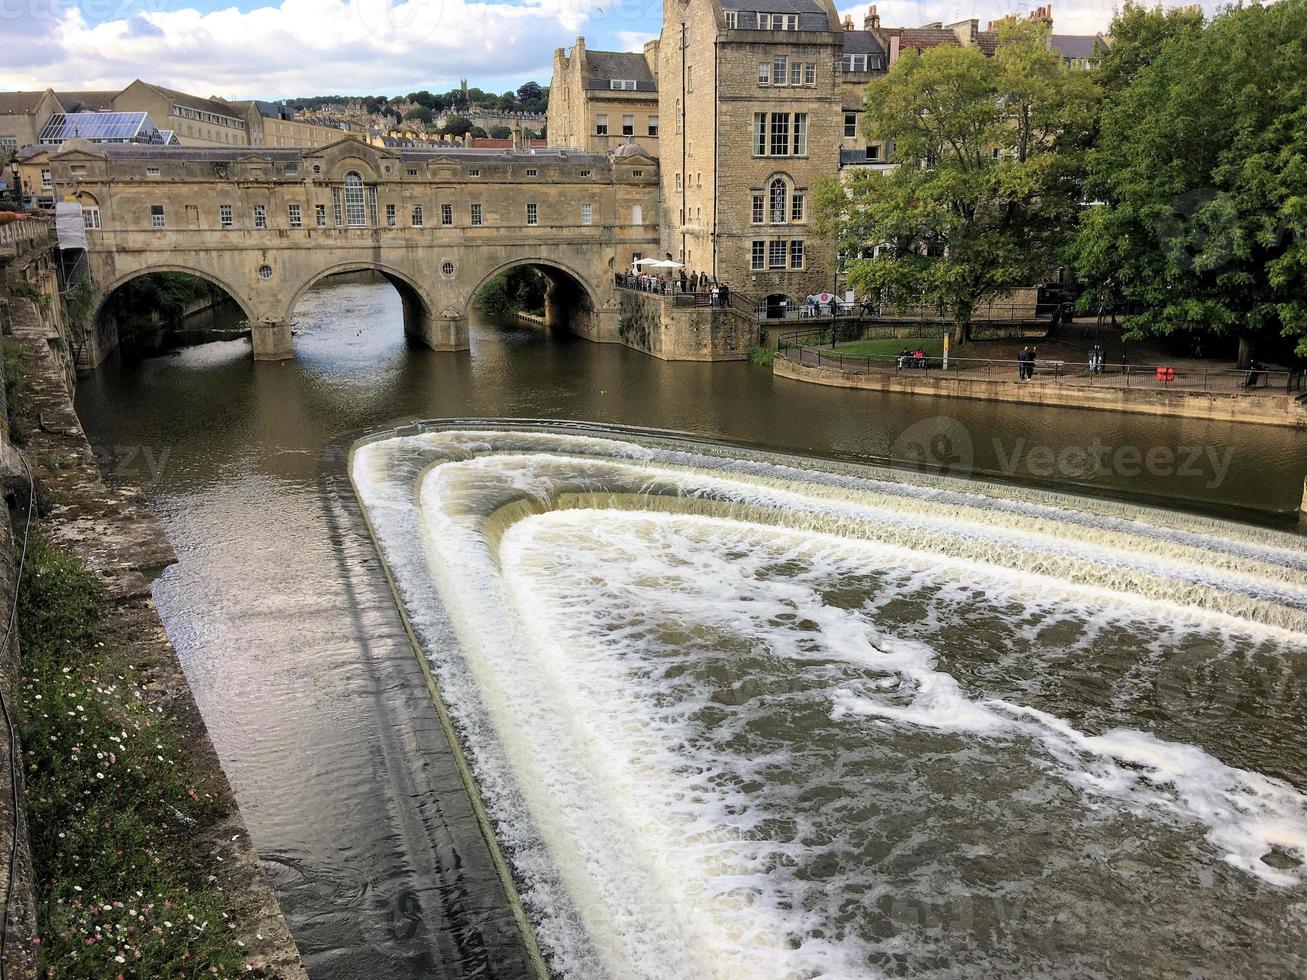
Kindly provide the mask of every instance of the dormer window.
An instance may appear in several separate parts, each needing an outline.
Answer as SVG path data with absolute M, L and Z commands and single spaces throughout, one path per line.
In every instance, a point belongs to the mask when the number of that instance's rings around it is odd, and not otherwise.
M 612 79 L 610 82 L 610 89 L 621 91 L 634 91 L 638 88 L 636 80 L 621 79 Z
M 729 29 L 738 29 L 738 11 L 729 10 L 724 12 L 725 14 L 725 26 Z

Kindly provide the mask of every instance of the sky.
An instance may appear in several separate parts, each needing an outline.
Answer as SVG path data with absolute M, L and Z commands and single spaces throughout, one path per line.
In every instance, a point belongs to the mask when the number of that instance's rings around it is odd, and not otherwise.
M 0 90 L 53 88 L 57 90 L 120 89 L 136 77 L 203 96 L 271 99 L 330 94 L 401 95 L 415 90 L 446 91 L 466 77 L 471 86 L 502 93 L 532 79 L 548 83 L 554 48 L 570 46 L 581 34 L 592 49 L 637 50 L 660 31 L 662 0 L 236 0 L 0 0 Z M 976 18 L 983 24 L 1008 12 L 1023 14 L 1038 4 L 924 0 L 881 0 L 878 5 L 883 25 L 911 26 Z M 1054 8 L 1057 33 L 1094 33 L 1109 26 L 1115 0 L 1080 0 Z M 861 26 L 866 6 L 839 6 Z

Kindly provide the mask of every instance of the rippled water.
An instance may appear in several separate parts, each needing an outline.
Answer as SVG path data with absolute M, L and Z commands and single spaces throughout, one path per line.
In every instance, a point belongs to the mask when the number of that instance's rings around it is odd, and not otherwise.
M 1296 538 L 1125 507 L 891 474 L 844 475 L 624 438 L 487 430 L 383 438 L 356 451 L 353 476 L 471 754 L 552 966 L 563 976 L 730 977 L 982 972 L 989 974 L 1116 972 L 1298 975 L 1307 964 L 1307 700 L 1307 555 Z
M 503 532 L 539 604 L 539 624 L 578 644 L 658 633 L 661 644 L 576 664 L 587 691 L 630 682 L 626 705 L 667 701 L 665 725 L 679 724 L 693 753 L 738 755 L 739 744 L 718 719 L 758 705 L 780 705 L 747 733 L 755 745 L 780 744 L 810 730 L 815 754 L 813 784 L 766 805 L 826 820 L 800 825 L 732 801 L 755 787 L 722 780 L 686 784 L 761 843 L 704 839 L 699 864 L 747 867 L 736 893 L 676 862 L 655 874 L 704 905 L 785 902 L 754 922 L 832 921 L 819 906 L 839 902 L 847 923 L 804 941 L 804 956 L 867 957 L 881 972 L 956 973 L 956 963 L 1022 963 L 1039 973 L 1055 961 L 1120 974 L 1198 961 L 1285 974 L 1301 919 L 1301 892 L 1224 863 L 1211 825 L 1141 797 L 1126 807 L 1083 790 L 1071 778 L 1074 739 L 1050 742 L 1050 726 L 988 702 L 1040 710 L 1096 737 L 1119 726 L 1199 748 L 1222 765 L 1303 786 L 1301 659 L 1285 661 L 1282 641 L 1254 641 L 1237 631 L 1201 631 L 1177 619 L 1146 627 L 1053 588 L 1094 564 L 1105 528 L 1175 547 L 1182 529 L 1126 509 L 1084 517 L 1063 507 L 1030 538 L 1050 587 L 1036 596 L 1001 583 L 1001 563 L 1024 546 L 1005 530 L 1017 505 L 990 498 L 987 531 L 966 555 L 922 569 L 893 557 L 937 536 L 952 499 L 937 498 L 934 517 L 877 516 L 907 538 L 849 537 L 818 522 L 755 529 L 758 513 L 662 516 L 598 514 L 583 533 L 544 521 Z M 1127 466 L 1067 479 L 1102 495 L 1135 494 L 1186 507 L 1293 509 L 1307 468 L 1307 444 L 1292 430 L 847 392 L 781 381 L 745 364 L 666 364 L 629 350 L 475 322 L 471 356 L 408 349 L 397 299 L 388 286 L 353 285 L 313 291 L 298 309 L 295 362 L 252 364 L 247 341 L 210 344 L 143 361 L 113 364 L 83 380 L 77 405 L 112 479 L 143 484 L 181 559 L 156 583 L 155 598 L 314 977 L 515 976 L 525 971 L 494 871 L 466 843 L 477 831 L 371 542 L 360 532 L 342 460 L 325 450 L 342 434 L 417 418 L 495 416 L 573 418 L 680 429 L 772 448 L 867 459 L 943 449 L 957 470 L 997 471 L 1035 446 L 1173 447 L 1229 466 L 1168 473 Z M 761 652 L 768 627 L 746 615 L 769 604 L 800 656 L 834 627 L 810 612 L 821 600 L 849 636 L 922 642 L 916 679 L 949 674 L 994 727 L 970 735 L 914 723 L 908 743 L 889 734 L 907 722 L 865 713 L 870 673 L 834 653 L 815 666 Z M 685 622 L 649 626 L 667 590 L 638 577 L 639 565 L 608 559 L 637 542 L 664 568 L 674 555 L 756 554 L 758 591 L 722 624 L 689 597 L 671 596 Z M 1265 595 L 1227 584 L 1268 563 L 1245 543 L 1212 557 L 1206 537 L 1170 561 L 1170 600 L 1219 612 L 1217 596 L 1240 605 L 1222 613 L 1284 631 L 1264 614 L 1287 608 L 1284 579 L 1260 576 Z M 557 876 L 558 912 L 528 889 L 545 936 L 589 934 Z M 592 559 L 637 601 L 594 603 L 576 576 Z M 1152 867 L 1180 850 L 1191 869 L 1192 910 L 1172 879 L 1151 893 Z M 862 805 L 841 807 L 842 838 L 829 832 L 840 791 L 849 784 L 871 786 Z M 1140 566 L 1104 588 L 1157 588 L 1148 558 L 1130 558 Z M 984 809 L 957 786 L 1010 786 L 1012 797 Z M 750 891 L 768 853 L 784 869 L 774 894 Z M 1054 558 L 1037 542 L 1059 523 L 1080 529 Z M 848 867 L 878 867 L 879 885 L 847 892 Z M 633 709 L 631 738 L 650 746 L 659 730 Z M 574 943 L 579 970 L 600 960 L 594 938 Z M 537 854 L 542 889 L 553 861 L 540 849 L 513 851 L 516 862 Z M 1105 952 L 1100 931 L 1131 934 L 1120 955 Z M 686 574 L 710 586 L 719 566 L 689 563 Z M 784 785 L 758 756 L 756 778 L 778 794 Z M 1000 857 L 1025 886 L 991 881 Z M 1287 924 L 1276 939 L 1262 927 L 1277 906 Z M 643 915 L 635 896 L 613 904 L 613 915 Z M 822 857 L 800 862 L 792 852 L 816 840 Z M 1224 924 L 1213 917 L 1213 889 L 1230 908 Z M 552 534 L 575 542 L 572 554 L 547 546 Z M 767 934 L 791 963 L 788 933 Z M 1121 771 L 1139 768 L 1092 742 Z M 985 624 L 1006 617 L 1019 628 L 998 632 Z M 739 589 L 744 564 L 717 591 Z M 847 749 L 854 728 L 868 733 L 860 749 Z M 629 743 L 611 741 L 614 766 Z M 557 576 L 530 572 L 556 561 Z

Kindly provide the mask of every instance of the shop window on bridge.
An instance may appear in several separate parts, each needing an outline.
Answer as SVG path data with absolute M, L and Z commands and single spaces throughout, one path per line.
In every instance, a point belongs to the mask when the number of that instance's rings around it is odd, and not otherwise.
M 480 203 L 475 203 L 470 206 L 470 223 L 474 226 L 481 226 L 483 222 L 482 219 L 482 207 Z
M 378 210 L 377 191 L 375 185 L 369 185 L 367 189 L 368 193 L 368 204 L 369 226 L 376 227 L 378 223 Z
M 445 204 L 441 204 L 441 224 L 447 226 L 453 225 L 452 205 L 447 203 Z
M 413 207 L 411 213 L 411 225 L 414 227 L 423 227 L 423 213 L 422 206 L 418 205 Z
M 260 204 L 253 205 L 253 220 L 255 229 L 267 229 L 267 210 L 266 205 Z
M 340 227 L 343 223 L 343 212 L 341 194 L 341 188 L 333 185 L 332 190 L 333 220 L 334 227 Z
M 219 207 L 219 213 L 220 227 L 224 229 L 230 229 L 234 227 L 233 208 L 231 204 L 221 204 Z
M 84 227 L 89 230 L 99 230 L 101 227 L 100 209 L 96 206 L 82 206 L 82 215 Z
M 325 204 L 315 204 L 315 223 L 317 228 L 323 228 L 327 225 Z
M 367 225 L 364 185 L 361 177 L 357 172 L 351 171 L 344 176 L 344 197 L 346 224 L 351 227 L 360 227 Z
M 389 227 L 395 227 L 397 223 L 396 205 L 392 203 L 388 203 L 385 207 L 386 219 L 386 225 Z
M 527 203 L 527 224 L 533 226 L 538 224 L 538 208 L 536 203 Z
M 163 205 L 150 205 L 151 222 L 151 226 L 156 229 L 162 229 L 166 227 L 165 210 Z
M 288 218 L 290 227 L 297 229 L 302 227 L 302 219 L 301 208 L 298 203 L 292 203 L 288 205 Z

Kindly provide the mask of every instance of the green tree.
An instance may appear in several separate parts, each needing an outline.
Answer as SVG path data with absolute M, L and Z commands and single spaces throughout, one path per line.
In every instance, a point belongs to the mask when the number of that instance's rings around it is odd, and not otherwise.
M 416 120 L 428 125 L 432 123 L 434 117 L 431 109 L 425 106 L 419 105 L 409 110 L 405 113 L 403 119 L 412 121 Z
M 1097 148 L 1089 155 L 1088 193 L 1098 202 L 1085 216 L 1071 252 L 1074 269 L 1090 283 L 1110 279 L 1116 291 L 1146 311 L 1125 320 L 1131 336 L 1166 335 L 1181 331 L 1238 339 L 1242 365 L 1251 358 L 1255 345 L 1281 336 L 1295 342 L 1299 356 L 1307 356 L 1307 52 L 1307 0 L 1287 0 L 1269 7 L 1230 8 L 1201 29 L 1178 32 L 1105 104 Z
M 507 125 L 497 125 L 490 128 L 488 133 L 491 138 L 498 139 L 507 139 L 512 137 L 512 130 Z
M 1127 87 L 1140 71 L 1152 63 L 1167 43 L 1175 38 L 1200 31 L 1204 23 L 1204 14 L 1200 8 L 1178 7 L 1167 9 L 1160 6 L 1148 7 L 1143 3 L 1128 0 L 1116 14 L 1110 30 L 1111 44 L 1103 51 L 1098 68 L 1099 81 L 1106 101 Z
M 529 81 L 519 86 L 516 92 L 516 98 L 526 111 L 539 111 L 537 107 L 545 97 L 545 91 L 536 81 Z
M 816 226 L 847 258 L 849 282 L 862 294 L 878 293 L 901 306 L 920 304 L 939 308 L 953 319 L 955 342 L 968 341 L 974 307 L 1012 288 L 1044 281 L 1058 266 L 1058 253 L 1074 222 L 1079 167 L 1096 108 L 1097 90 L 1087 73 L 1067 71 L 1049 44 L 1048 28 L 1034 22 L 1003 23 L 997 53 L 990 59 L 974 47 L 944 46 L 900 57 L 886 77 L 870 85 L 866 98 L 866 131 L 872 140 L 893 141 L 895 168 L 884 171 L 849 171 L 844 181 L 828 180 L 816 188 Z
M 441 135 L 460 137 L 467 134 L 474 128 L 472 122 L 464 116 L 454 116 L 447 121 L 441 131 Z

